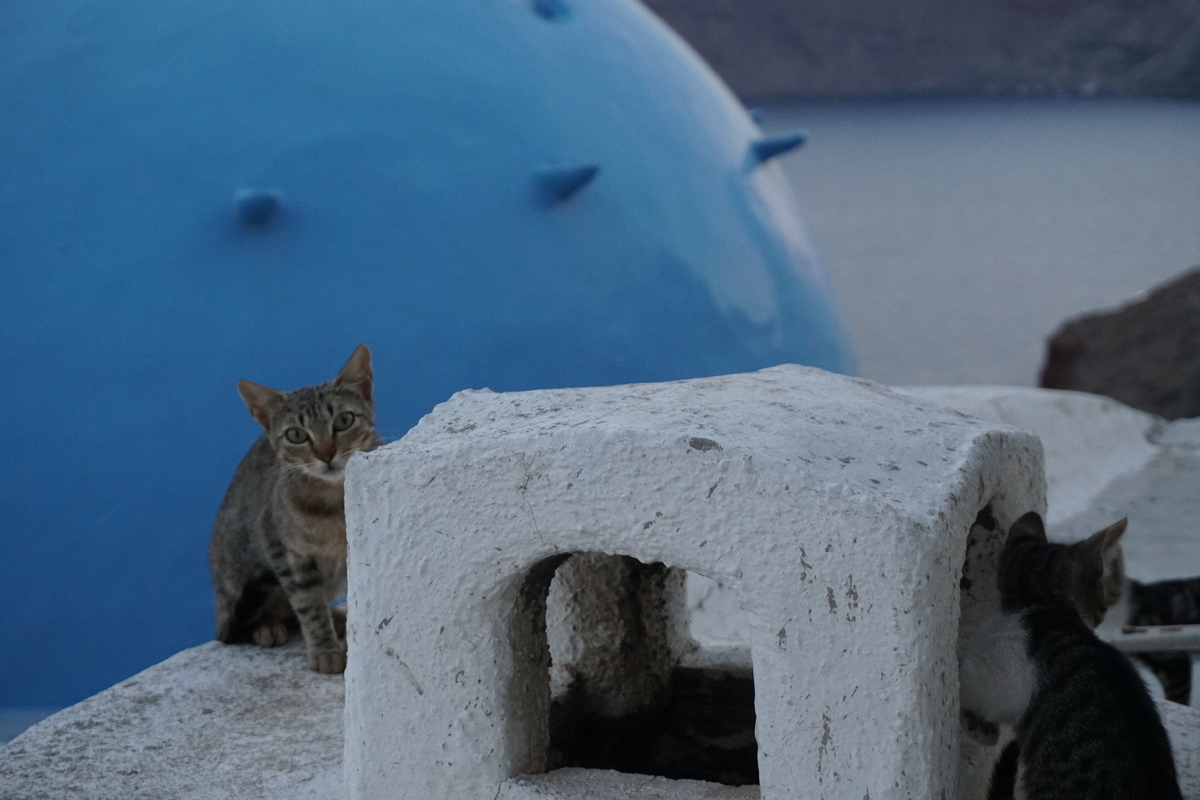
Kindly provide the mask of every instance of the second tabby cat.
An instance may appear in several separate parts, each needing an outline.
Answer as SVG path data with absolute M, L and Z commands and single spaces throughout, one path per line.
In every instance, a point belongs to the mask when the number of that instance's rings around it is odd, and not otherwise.
M 1200 578 L 1191 578 L 1146 582 L 1128 579 L 1121 603 L 1113 609 L 1118 615 L 1118 625 L 1144 626 L 1200 624 Z M 1185 652 L 1148 652 L 1134 654 L 1134 658 L 1146 665 L 1155 675 L 1162 685 L 1166 699 L 1185 705 L 1190 705 L 1192 690 L 1192 664 L 1190 655 Z

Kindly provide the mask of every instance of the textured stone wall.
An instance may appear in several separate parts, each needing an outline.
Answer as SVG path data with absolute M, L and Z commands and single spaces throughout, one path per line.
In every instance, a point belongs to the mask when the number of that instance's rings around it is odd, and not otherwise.
M 509 782 L 556 766 L 552 663 L 553 575 L 571 554 L 605 554 L 563 578 L 569 634 L 560 652 L 580 694 L 565 721 L 651 712 L 680 655 L 678 570 L 690 570 L 732 587 L 749 622 L 758 782 L 763 800 L 797 797 L 954 797 L 987 777 L 994 756 L 960 741 L 956 697 L 956 640 L 970 628 L 995 581 L 965 562 L 971 525 L 985 506 L 1003 527 L 1030 508 L 1045 512 L 1041 446 L 1032 435 L 891 392 L 880 385 L 788 364 L 753 373 L 666 383 L 511 393 L 464 391 L 440 405 L 399 441 L 354 459 L 347 476 L 348 640 L 345 773 L 348 798 L 491 798 Z M 579 785 L 567 792 L 542 788 L 542 797 L 585 797 Z
M 855 96 L 897 93 L 957 92 L 1034 93 L 1151 93 L 1200 97 L 1200 3 L 1196 0 L 962 0 L 752 0 L 644 0 L 699 51 L 740 97 L 754 99 L 790 96 Z

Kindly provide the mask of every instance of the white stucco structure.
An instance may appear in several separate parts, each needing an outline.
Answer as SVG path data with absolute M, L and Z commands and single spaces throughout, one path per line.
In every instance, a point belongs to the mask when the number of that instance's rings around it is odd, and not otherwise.
M 988 595 L 991 542 L 977 543 L 960 591 L 971 523 L 987 504 L 1002 528 L 1026 510 L 1045 511 L 1041 446 L 1031 434 L 893 392 L 875 384 L 791 365 L 750 374 L 659 384 L 501 394 L 464 391 L 438 407 L 402 440 L 353 461 L 348 479 L 349 609 L 345 771 L 347 798 L 395 798 L 569 797 L 578 783 L 599 781 L 592 771 L 566 770 L 522 781 L 519 776 L 546 773 L 550 700 L 545 598 L 554 569 L 571 552 L 621 555 L 705 575 L 734 588 L 750 623 L 761 796 L 766 800 L 789 797 L 957 798 L 960 752 L 955 651 L 961 610 L 969 626 L 978 597 Z M 683 652 L 678 593 L 669 586 L 660 592 L 656 658 L 675 659 Z M 642 796 L 626 784 L 615 797 Z M 713 786 L 714 796 L 742 790 Z

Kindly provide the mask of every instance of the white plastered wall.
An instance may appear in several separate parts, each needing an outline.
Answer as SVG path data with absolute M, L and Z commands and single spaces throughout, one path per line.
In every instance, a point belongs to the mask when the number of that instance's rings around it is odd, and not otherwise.
M 400 441 L 354 460 L 348 478 L 350 656 L 347 677 L 345 772 L 348 798 L 491 798 L 518 776 L 545 771 L 549 698 L 544 599 L 555 565 L 574 551 L 617 554 L 700 573 L 734 587 L 750 623 L 762 797 L 951 798 L 971 773 L 961 775 L 955 649 L 959 634 L 960 584 L 969 528 L 986 503 L 1002 527 L 1029 509 L 1045 512 L 1040 443 L 1031 435 L 857 380 L 787 365 L 755 373 L 672 383 L 503 394 L 464 391 L 437 408 Z

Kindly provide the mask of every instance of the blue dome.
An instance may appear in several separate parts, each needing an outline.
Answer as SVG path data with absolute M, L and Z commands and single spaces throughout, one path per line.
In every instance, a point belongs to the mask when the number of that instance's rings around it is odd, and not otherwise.
M 0 563 L 6 642 L 0 665 L 0 705 L 62 704 L 75 701 L 212 634 L 213 603 L 205 553 L 214 514 L 239 458 L 260 432 L 235 391 L 238 378 L 287 389 L 329 380 L 360 341 L 374 349 L 379 429 L 394 440 L 435 404 L 463 387 L 507 390 L 665 380 L 745 371 L 791 361 L 847 372 L 852 366 L 839 321 L 777 165 L 762 162 L 790 143 L 767 142 L 734 98 L 683 43 L 633 0 L 349 0 L 340 3 L 267 0 L 43 0 L 0 7 L 0 244 L 4 441 L 12 462 L 2 487 L 6 554 Z

